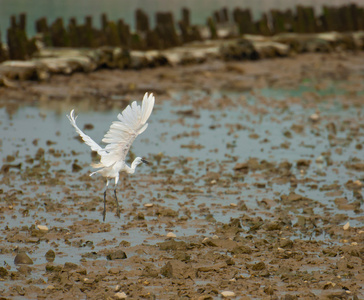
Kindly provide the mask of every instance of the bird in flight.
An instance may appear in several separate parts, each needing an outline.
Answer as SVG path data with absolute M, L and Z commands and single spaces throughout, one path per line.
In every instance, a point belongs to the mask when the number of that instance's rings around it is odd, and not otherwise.
M 71 124 L 75 129 L 85 143 L 90 147 L 92 151 L 96 151 L 100 157 L 100 162 L 95 164 L 91 164 L 92 167 L 98 169 L 90 174 L 90 176 L 98 173 L 106 179 L 106 184 L 104 192 L 104 200 L 103 221 L 105 221 L 106 213 L 106 193 L 110 180 L 114 179 L 115 183 L 114 188 L 114 193 L 117 209 L 117 216 L 120 217 L 120 209 L 116 193 L 116 189 L 120 172 L 125 172 L 129 174 L 133 174 L 137 166 L 142 163 L 149 163 L 141 157 L 136 157 L 130 167 L 125 163 L 126 156 L 132 144 L 138 135 L 145 131 L 148 125 L 147 121 L 150 116 L 154 106 L 155 98 L 152 94 L 145 93 L 141 106 L 138 105 L 136 101 L 126 107 L 123 112 L 118 114 L 118 121 L 113 122 L 102 140 L 107 145 L 103 148 L 82 131 L 80 129 L 76 123 L 77 116 L 74 115 L 74 109 L 67 116 Z

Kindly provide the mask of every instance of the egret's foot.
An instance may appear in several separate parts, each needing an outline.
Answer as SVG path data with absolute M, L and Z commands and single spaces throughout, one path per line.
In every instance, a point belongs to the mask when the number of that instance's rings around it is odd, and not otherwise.
M 105 222 L 106 216 L 106 190 L 104 193 L 104 203 L 103 218 L 103 222 Z
M 119 219 L 120 217 L 120 209 L 116 193 L 116 189 L 114 189 L 114 193 L 116 204 L 117 209 L 116 214 Z

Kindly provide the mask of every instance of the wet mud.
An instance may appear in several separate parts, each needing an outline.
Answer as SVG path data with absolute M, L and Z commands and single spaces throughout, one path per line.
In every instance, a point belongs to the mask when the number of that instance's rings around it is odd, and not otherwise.
M 0 291 L 1 299 L 343 299 L 364 299 L 364 228 L 363 224 L 364 144 L 364 53 L 310 54 L 287 58 L 250 62 L 212 61 L 204 64 L 157 68 L 138 71 L 102 70 L 92 73 L 53 77 L 47 82 L 19 82 L 16 88 L 0 88 L 1 171 L 0 176 Z M 133 100 L 139 100 L 146 91 L 155 93 L 156 105 L 147 130 L 135 142 L 128 156 L 143 156 L 153 164 L 140 166 L 132 176 L 122 176 L 118 189 L 121 217 L 117 218 L 112 188 L 108 190 L 106 222 L 102 222 L 102 192 L 105 184 L 101 177 L 89 177 L 91 161 L 97 159 L 76 136 L 65 115 L 75 107 L 80 128 L 99 142 L 118 112 Z

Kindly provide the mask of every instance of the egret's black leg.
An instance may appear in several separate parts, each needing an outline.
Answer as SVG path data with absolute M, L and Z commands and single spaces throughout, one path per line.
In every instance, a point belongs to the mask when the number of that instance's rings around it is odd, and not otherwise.
M 116 193 L 116 188 L 114 189 L 114 193 L 117 209 L 117 217 L 121 218 L 120 217 L 120 209 Z
M 103 220 L 105 223 L 106 213 L 106 190 L 105 188 L 104 195 L 104 205 L 103 216 Z

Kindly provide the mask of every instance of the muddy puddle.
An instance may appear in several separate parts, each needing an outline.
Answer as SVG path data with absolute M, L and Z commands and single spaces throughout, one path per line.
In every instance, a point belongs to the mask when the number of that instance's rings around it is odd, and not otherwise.
M 89 177 L 91 161 L 95 159 L 88 147 L 79 141 L 66 116 L 73 107 L 76 111 L 78 126 L 99 143 L 109 126 L 128 102 L 115 99 L 112 109 L 101 108 L 91 100 L 38 101 L 35 105 L 7 104 L 0 109 L 0 121 L 2 167 L 1 171 L 0 250 L 2 263 L 0 289 L 6 296 L 22 299 L 24 293 L 30 298 L 56 291 L 56 298 L 67 293 L 78 299 L 106 296 L 116 297 L 116 285 L 124 281 L 121 290 L 133 298 L 160 298 L 163 283 L 154 281 L 168 279 L 171 286 L 184 285 L 177 280 L 190 280 L 195 287 L 190 290 L 192 297 L 199 295 L 218 297 L 223 289 L 234 290 L 237 295 L 243 296 L 244 281 L 261 276 L 263 281 L 279 275 L 278 281 L 264 282 L 259 293 L 247 287 L 247 294 L 258 299 L 263 295 L 303 295 L 298 292 L 280 291 L 283 271 L 266 271 L 279 260 L 292 259 L 292 251 L 304 261 L 295 274 L 307 274 L 306 283 L 331 264 L 336 264 L 326 248 L 350 245 L 357 248 L 363 240 L 363 202 L 361 192 L 363 181 L 364 106 L 360 104 L 364 92 L 352 93 L 336 82 L 322 89 L 309 82 L 291 89 L 265 88 L 245 92 L 192 90 L 171 92 L 160 97 L 156 93 L 156 104 L 147 129 L 133 144 L 130 157 L 143 156 L 153 164 L 140 166 L 134 175 L 122 177 L 118 187 L 118 198 L 123 211 L 120 220 L 115 215 L 116 209 L 111 188 L 108 193 L 106 222 L 102 222 L 102 191 L 105 183 L 101 177 Z M 33 262 L 28 271 L 14 264 L 14 257 L 24 250 Z M 291 250 L 306 243 L 316 243 L 325 249 L 318 252 L 311 249 Z M 119 249 L 124 250 L 128 258 L 121 261 L 107 257 Z M 327 265 L 305 261 L 322 252 Z M 210 272 L 219 272 L 221 267 L 225 270 L 220 275 L 228 279 L 218 284 Z M 63 282 L 62 272 L 70 272 L 74 270 L 72 284 Z M 179 292 L 176 288 L 168 291 L 165 298 L 172 299 Z M 255 257 L 244 245 L 256 253 L 266 246 L 266 252 Z M 142 293 L 129 281 L 141 281 Z M 186 276 L 176 271 L 182 260 Z M 349 289 L 361 294 L 355 281 Z M 46 256 L 47 251 L 54 251 L 54 260 Z M 354 266 L 351 274 L 363 274 Z M 106 273 L 112 277 L 100 284 Z M 114 268 L 122 268 L 125 278 Z M 157 255 L 156 249 L 168 251 Z M 54 269 L 62 266 L 56 277 Z M 221 256 L 224 266 L 219 267 Z

